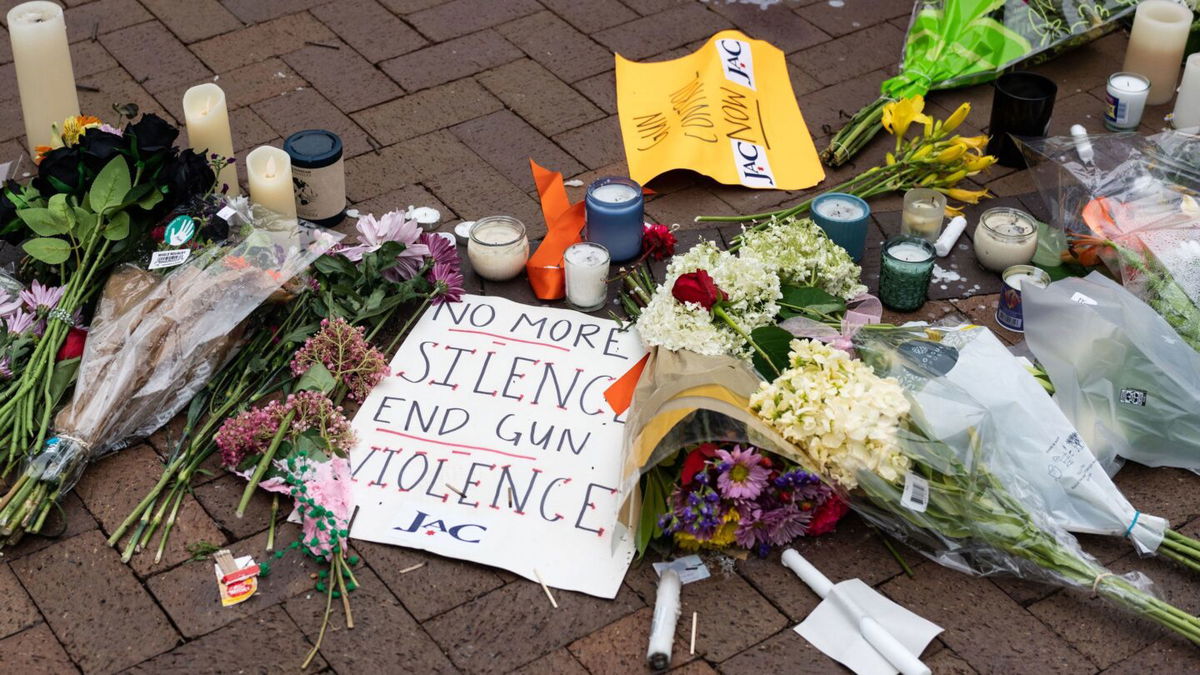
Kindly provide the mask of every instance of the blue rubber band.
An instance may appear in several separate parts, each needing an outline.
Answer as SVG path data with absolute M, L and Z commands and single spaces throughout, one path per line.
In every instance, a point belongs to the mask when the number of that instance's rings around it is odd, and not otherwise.
M 1140 511 L 1135 511 L 1135 515 L 1123 536 L 1128 537 L 1137 523 L 1141 513 Z

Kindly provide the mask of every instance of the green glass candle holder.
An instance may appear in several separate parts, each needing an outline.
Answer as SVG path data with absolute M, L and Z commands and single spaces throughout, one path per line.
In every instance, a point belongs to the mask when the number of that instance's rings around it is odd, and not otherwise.
M 903 235 L 888 240 L 883 247 L 879 294 L 882 304 L 895 311 L 908 312 L 917 310 L 925 303 L 936 256 L 935 249 L 929 241 L 919 237 Z

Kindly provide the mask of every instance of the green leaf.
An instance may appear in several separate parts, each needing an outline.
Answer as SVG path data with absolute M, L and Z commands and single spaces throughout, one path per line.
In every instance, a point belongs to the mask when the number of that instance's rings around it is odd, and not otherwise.
M 331 276 L 342 276 L 353 277 L 357 275 L 357 270 L 353 262 L 343 256 L 335 254 L 325 254 L 318 258 L 313 264 L 314 268 L 323 274 Z
M 69 387 L 73 384 L 80 364 L 81 357 L 74 358 L 60 361 L 55 364 L 51 377 L 50 384 L 50 391 L 51 399 L 56 406 Z
M 787 331 L 775 325 L 769 325 L 754 329 L 750 335 L 752 341 L 758 348 L 753 355 L 753 364 L 757 371 L 768 380 L 774 380 L 777 370 L 781 372 L 789 366 L 790 343 L 795 337 Z M 759 350 L 766 354 L 769 362 L 760 354 Z
M 1032 261 L 1037 267 L 1047 268 L 1060 267 L 1062 263 L 1061 253 L 1067 249 L 1068 243 L 1065 232 L 1058 228 L 1049 226 L 1045 223 L 1038 222 L 1038 230 L 1037 245 Z
M 59 264 L 64 262 L 70 257 L 71 247 L 69 243 L 61 239 L 41 237 L 28 240 L 22 246 L 26 253 L 39 261 L 49 264 Z
M 163 199 L 163 193 L 156 189 L 148 193 L 137 202 L 138 206 L 146 210 L 150 210 L 159 204 Z
M 73 207 L 72 211 L 76 225 L 75 226 L 75 235 L 77 240 L 84 241 L 90 237 L 98 222 L 98 216 L 90 211 L 80 207 Z
M 644 486 L 640 517 L 636 537 L 636 548 L 639 558 L 644 555 L 650 542 L 663 533 L 658 525 L 658 520 L 661 515 L 666 512 L 667 500 L 667 493 L 659 468 L 647 472 Z
M 90 208 L 98 214 L 121 205 L 131 186 L 128 164 L 123 156 L 117 155 L 97 174 L 88 197 Z
M 846 307 L 843 300 L 817 287 L 784 286 L 781 290 L 784 297 L 778 302 L 781 306 L 780 317 L 789 318 L 796 316 L 808 316 L 811 314 L 801 311 L 798 307 L 823 314 L 836 315 L 845 311 Z
M 128 236 L 130 228 L 130 217 L 127 211 L 120 211 L 111 215 L 110 219 L 103 232 L 103 236 L 112 241 L 119 241 L 124 239 Z
M 17 215 L 26 226 L 39 236 L 48 237 L 66 233 L 69 229 L 66 220 L 57 218 L 49 208 L 28 208 L 17 211 Z
M 327 393 L 333 390 L 337 383 L 330 371 L 322 364 L 316 363 L 311 366 L 299 379 L 296 386 L 297 391 L 305 390 L 318 391 L 322 393 Z
M 48 201 L 48 209 L 56 222 L 64 224 L 68 232 L 75 224 L 75 218 L 71 206 L 69 205 L 67 195 L 59 193 L 50 197 Z

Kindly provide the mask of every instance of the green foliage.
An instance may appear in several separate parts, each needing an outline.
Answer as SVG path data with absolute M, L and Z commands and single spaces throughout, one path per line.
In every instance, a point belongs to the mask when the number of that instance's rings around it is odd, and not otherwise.
M 781 287 L 782 298 L 779 302 L 781 308 L 780 317 L 784 319 L 799 316 L 818 317 L 822 314 L 832 316 L 844 312 L 846 308 L 845 302 L 840 298 L 836 297 L 817 287 L 801 286 L 788 286 Z
M 46 237 L 39 237 L 24 242 L 22 246 L 26 253 L 35 259 L 48 264 L 55 265 L 65 262 L 70 256 L 72 248 L 68 242 L 61 239 Z
M 64 217 L 59 217 L 49 208 L 28 208 L 17 211 L 17 215 L 28 228 L 41 237 L 50 237 L 67 233 L 70 228 L 69 221 Z
M 302 391 L 307 390 L 316 391 L 327 394 L 333 390 L 337 383 L 336 379 L 324 365 L 320 363 L 314 363 L 308 369 L 299 379 L 296 384 L 296 391 Z
M 790 343 L 795 338 L 791 333 L 775 325 L 768 325 L 757 328 L 751 332 L 751 339 L 764 354 L 760 354 L 757 349 L 753 355 L 753 364 L 757 371 L 767 377 L 768 380 L 773 379 L 773 374 L 785 370 L 788 366 Z
M 636 549 L 639 558 L 643 556 L 652 540 L 662 535 L 662 531 L 658 524 L 659 518 L 669 510 L 668 501 L 673 481 L 666 476 L 664 470 L 660 467 L 656 466 L 645 474 L 642 481 L 643 496 L 639 521 L 636 538 Z
M 128 164 L 123 156 L 117 155 L 96 175 L 88 195 L 88 203 L 94 212 L 101 214 L 108 210 L 114 210 L 122 205 L 131 188 L 131 183 Z

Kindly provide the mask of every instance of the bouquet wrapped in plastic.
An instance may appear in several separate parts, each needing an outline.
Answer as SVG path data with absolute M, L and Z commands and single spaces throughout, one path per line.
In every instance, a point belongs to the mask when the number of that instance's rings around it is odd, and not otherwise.
M 53 504 L 71 489 L 91 460 L 128 445 L 130 441 L 148 435 L 174 416 L 237 349 L 241 325 L 254 310 L 341 238 L 293 219 L 269 216 L 245 225 L 232 242 L 194 251 L 186 262 L 164 275 L 128 265 L 115 270 L 104 289 L 79 368 L 73 400 L 54 419 L 54 434 L 35 455 L 0 502 L 0 536 L 10 544 L 26 532 L 39 532 Z
M 1200 643 L 1200 620 L 1156 598 L 1142 575 L 1115 575 L 1079 548 L 1078 542 L 1049 516 L 1037 492 L 1017 476 L 1003 482 L 990 470 L 1004 450 L 998 446 L 995 422 L 987 409 L 944 378 L 934 377 L 915 361 L 892 361 L 896 369 L 911 374 L 903 387 L 896 378 L 878 376 L 872 367 L 820 342 L 796 339 L 791 345 L 789 365 L 772 382 L 764 382 L 741 360 L 656 349 L 638 384 L 627 424 L 623 488 L 632 495 L 640 472 L 674 449 L 668 440 L 676 427 L 691 425 L 698 411 L 706 410 L 724 417 L 724 424 L 711 432 L 725 438 L 742 436 L 754 444 L 780 454 L 839 489 L 859 515 L 943 565 L 974 574 L 1005 574 L 1089 590 Z M 935 402 L 939 412 L 934 421 L 924 411 Z M 886 372 L 887 358 L 875 365 Z
M 1171 130 L 1149 137 L 1128 133 L 1089 137 L 1090 152 L 1081 156 L 1072 137 L 1057 137 L 1036 140 L 1023 144 L 1044 200 L 1049 208 L 1053 227 L 1044 231 L 1035 262 L 1058 278 L 1069 265 L 1093 266 L 1103 263 L 1124 286 L 1160 313 L 1188 344 L 1200 351 L 1200 137 Z

